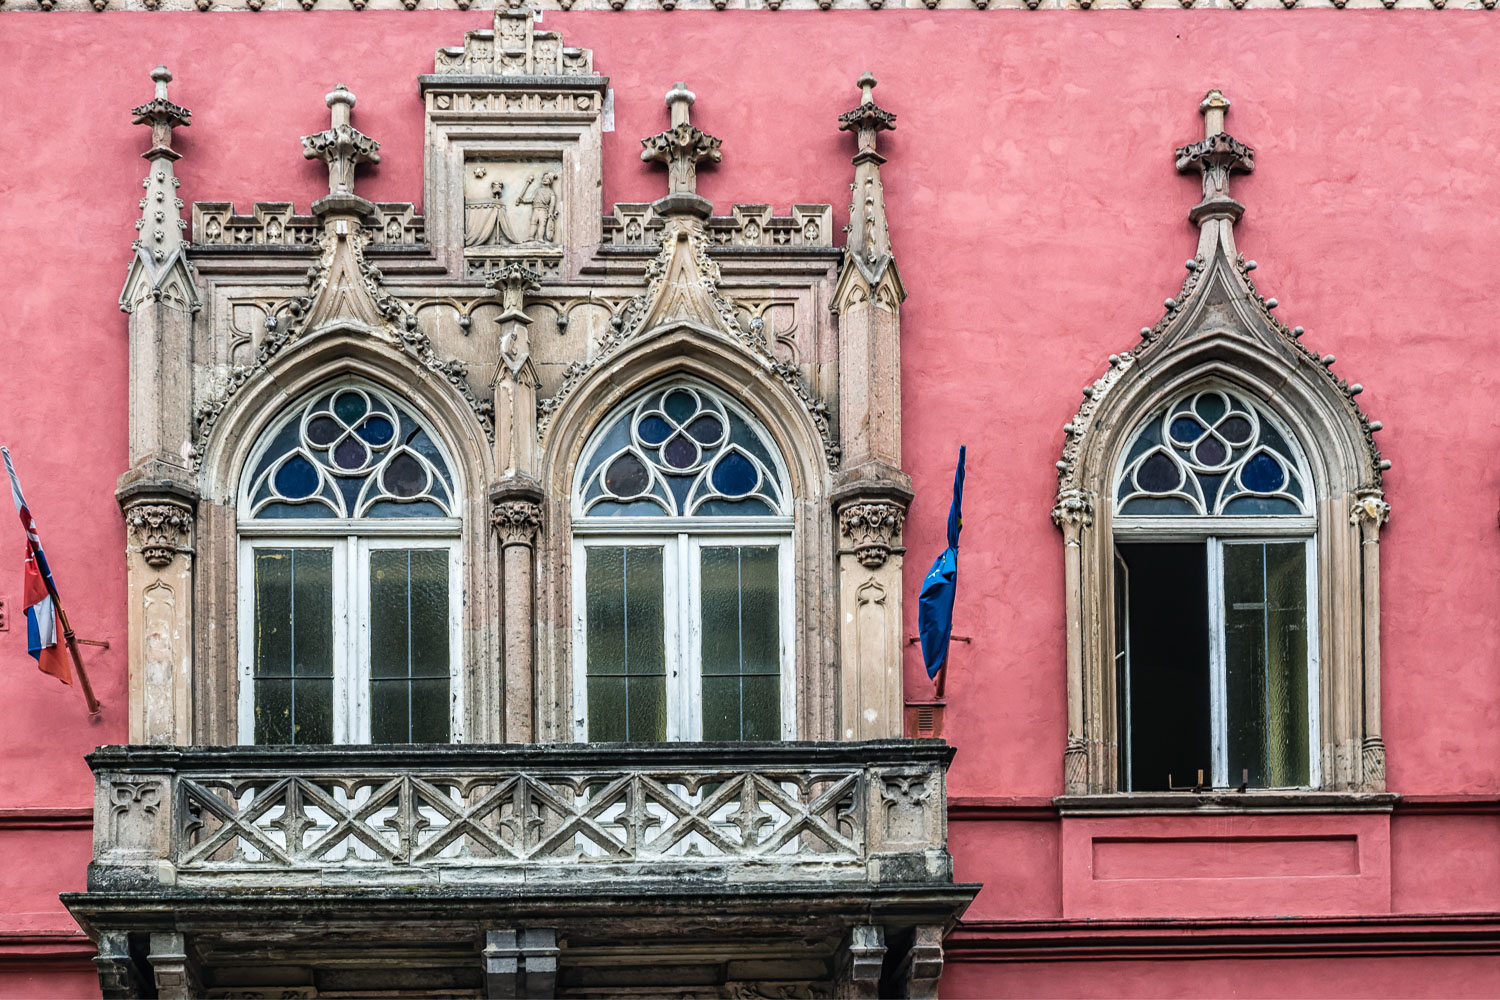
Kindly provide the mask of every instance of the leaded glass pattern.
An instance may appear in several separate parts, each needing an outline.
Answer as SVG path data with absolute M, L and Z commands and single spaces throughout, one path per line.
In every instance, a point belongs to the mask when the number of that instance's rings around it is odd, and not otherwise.
M 253 466 L 247 485 L 248 515 L 255 518 L 376 518 L 445 517 L 453 515 L 454 479 L 448 463 L 432 434 L 407 410 L 377 388 L 365 385 L 346 385 L 317 395 L 275 425 Z
M 1145 422 L 1131 443 L 1114 489 L 1118 515 L 1310 515 L 1309 478 L 1299 454 L 1288 438 L 1254 404 L 1228 390 L 1209 388 L 1186 394 Z
M 764 433 L 743 411 L 700 383 L 680 382 L 651 390 L 621 407 L 604 422 L 585 453 L 577 498 L 578 512 L 585 516 L 772 516 L 788 514 L 788 494 L 775 451 Z

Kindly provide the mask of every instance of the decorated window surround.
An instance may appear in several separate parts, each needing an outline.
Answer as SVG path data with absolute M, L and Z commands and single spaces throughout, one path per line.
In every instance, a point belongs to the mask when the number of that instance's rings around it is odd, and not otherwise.
M 1279 418 L 1292 439 L 1306 448 L 1307 486 L 1313 504 L 1319 669 L 1317 756 L 1322 789 L 1337 792 L 1384 792 L 1386 770 L 1380 711 L 1379 534 L 1389 514 L 1381 478 L 1390 463 L 1382 458 L 1372 435 L 1381 429 L 1354 402 L 1362 388 L 1332 374 L 1333 356 L 1320 356 L 1303 344 L 1303 330 L 1286 326 L 1272 313 L 1278 302 L 1259 293 L 1248 275 L 1256 268 L 1235 247 L 1233 227 L 1245 208 L 1228 194 L 1232 172 L 1254 169 L 1254 151 L 1223 131 L 1228 99 L 1211 90 L 1199 107 L 1205 119 L 1205 139 L 1176 150 L 1178 170 L 1202 174 L 1202 199 L 1188 214 L 1201 233 L 1182 291 L 1165 302 L 1166 314 L 1154 327 L 1143 329 L 1138 347 L 1110 357 L 1107 372 L 1083 390 L 1084 403 L 1066 427 L 1053 520 L 1063 533 L 1068 708 L 1063 785 L 1068 796 L 1107 794 L 1122 790 L 1115 653 L 1114 543 L 1121 537 L 1148 537 L 1175 517 L 1128 518 L 1116 512 L 1115 480 L 1139 426 L 1171 402 L 1208 386 L 1220 386 Z M 1265 534 L 1276 518 L 1244 518 L 1245 537 Z

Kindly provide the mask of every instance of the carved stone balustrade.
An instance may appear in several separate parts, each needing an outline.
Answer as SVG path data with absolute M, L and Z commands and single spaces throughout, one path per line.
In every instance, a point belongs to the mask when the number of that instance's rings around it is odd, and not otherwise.
M 693 984 L 735 996 L 737 970 L 754 970 L 755 990 L 794 983 L 816 995 L 867 988 L 846 978 L 884 955 L 894 975 L 913 942 L 940 940 L 978 888 L 953 884 L 946 842 L 945 770 L 953 751 L 939 740 L 835 743 L 674 744 L 406 747 L 103 747 L 88 758 L 96 776 L 95 851 L 86 892 L 65 897 L 81 924 L 128 963 L 145 952 L 120 945 L 170 933 L 182 936 L 171 952 L 196 989 L 309 986 L 328 990 L 373 988 L 348 971 L 421 957 L 443 988 L 513 990 L 518 982 L 551 983 L 554 973 L 520 976 L 504 942 L 531 941 L 556 965 L 556 989 L 676 986 L 680 957 L 698 948 L 702 962 Z M 152 980 L 150 970 L 109 966 L 110 983 Z M 257 961 L 272 948 L 277 980 L 258 980 Z M 286 938 L 289 906 L 306 948 Z M 865 955 L 878 935 L 889 952 Z M 402 947 L 383 960 L 394 934 Z M 511 971 L 487 981 L 486 967 Z

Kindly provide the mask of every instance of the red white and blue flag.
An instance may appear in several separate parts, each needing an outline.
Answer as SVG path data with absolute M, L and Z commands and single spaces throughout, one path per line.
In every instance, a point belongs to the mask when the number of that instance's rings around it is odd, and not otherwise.
M 8 449 L 0 448 L 10 481 L 13 499 L 27 537 L 27 547 L 25 559 L 23 596 L 27 626 L 28 652 L 38 661 L 39 669 L 71 685 L 71 669 L 68 656 L 60 639 L 61 631 L 53 581 L 40 541 L 36 525 L 26 504 Z

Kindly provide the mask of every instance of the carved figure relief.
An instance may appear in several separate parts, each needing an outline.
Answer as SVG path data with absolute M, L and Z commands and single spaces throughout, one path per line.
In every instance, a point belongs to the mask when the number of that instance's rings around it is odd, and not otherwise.
M 562 166 L 556 160 L 479 160 L 469 162 L 465 171 L 464 242 L 466 247 L 512 246 L 527 244 L 556 245 L 561 198 L 558 186 Z

